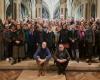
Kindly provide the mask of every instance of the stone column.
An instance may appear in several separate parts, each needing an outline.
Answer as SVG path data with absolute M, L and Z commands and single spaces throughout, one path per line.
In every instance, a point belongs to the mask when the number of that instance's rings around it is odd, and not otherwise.
M 91 5 L 92 4 L 88 3 L 86 5 L 86 19 L 90 19 L 91 17 Z
M 5 4 L 5 1 L 4 0 L 0 0 L 0 17 L 3 21 L 5 18 L 5 6 L 4 8 Z
M 64 16 L 62 17 L 65 18 L 66 18 L 67 6 L 67 0 L 60 0 L 60 15 Z
M 100 0 L 97 0 L 97 17 L 100 18 Z
M 41 19 L 42 17 L 42 0 L 36 0 L 36 18 L 40 17 Z
M 86 3 L 84 3 L 83 12 L 83 16 L 85 20 L 86 18 Z
M 32 0 L 32 9 L 31 7 L 32 11 L 32 19 L 36 18 L 35 17 L 35 10 L 36 12 L 35 7 L 36 9 L 35 4 L 35 0 Z
M 14 5 L 15 6 L 14 9 L 15 9 L 13 13 L 14 13 L 14 17 L 17 21 L 18 20 L 20 19 L 20 15 L 21 5 L 21 0 L 15 0 Z

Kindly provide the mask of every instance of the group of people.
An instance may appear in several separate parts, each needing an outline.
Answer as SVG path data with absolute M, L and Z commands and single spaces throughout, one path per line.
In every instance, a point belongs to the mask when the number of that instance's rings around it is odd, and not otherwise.
M 45 42 L 48 48 L 47 51 L 47 52 L 52 54 L 51 55 L 54 59 L 54 63 L 58 62 L 60 61 L 58 57 L 58 60 L 56 54 L 60 53 L 56 51 L 59 51 L 59 46 L 62 46 L 63 44 L 65 51 L 65 53 L 69 54 L 71 60 L 75 60 L 78 62 L 81 60 L 86 60 L 90 65 L 91 63 L 93 58 L 98 58 L 99 61 L 100 59 L 100 23 L 100 19 L 96 19 L 96 20 L 92 18 L 90 20 L 80 19 L 82 20 L 77 20 L 75 21 L 74 19 L 66 20 L 52 20 L 52 21 L 40 19 L 30 20 L 24 21 L 26 20 L 21 21 L 17 21 L 8 18 L 8 19 L 4 21 L 0 20 L 0 60 L 4 60 L 5 59 L 12 63 L 13 64 L 27 58 L 32 58 L 37 59 L 36 54 L 37 54 L 39 50 L 40 49 L 37 49 L 42 47 L 42 43 Z M 63 58 L 65 57 L 61 55 L 59 57 Z M 66 62 L 66 60 L 63 61 Z M 32 56 L 34 56 L 35 54 L 35 57 Z M 49 57 L 50 59 L 50 54 Z M 49 52 L 48 50 L 49 48 Z M 58 63 L 57 65 L 59 65 Z

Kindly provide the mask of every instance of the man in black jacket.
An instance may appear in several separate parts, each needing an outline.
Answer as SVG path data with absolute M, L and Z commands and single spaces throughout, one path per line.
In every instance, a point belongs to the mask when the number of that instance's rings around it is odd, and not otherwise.
M 56 62 L 56 65 L 58 69 L 58 74 L 61 75 L 59 74 L 64 74 L 65 76 L 65 71 L 69 61 L 70 57 L 70 56 L 67 50 L 65 49 L 63 44 L 59 44 L 59 47 L 55 54 L 54 58 Z
M 72 25 L 71 28 L 70 32 L 69 30 L 69 35 L 70 43 L 71 47 L 72 59 L 75 59 L 78 63 L 79 61 L 79 45 L 78 47 L 79 41 L 79 37 L 78 30 L 77 30 L 75 25 Z
M 96 50 L 98 57 L 99 55 L 99 61 L 100 59 L 100 26 L 98 26 L 96 31 L 95 34 L 95 42 L 97 50 L 97 52 Z M 99 25 L 100 25 L 100 24 L 99 23 Z
M 95 44 L 95 36 L 94 32 L 92 28 L 92 26 L 89 22 L 88 25 L 86 32 L 85 30 L 85 46 L 87 50 L 86 50 L 88 61 L 87 61 L 89 64 L 90 66 L 91 64 L 93 53 L 93 47 Z

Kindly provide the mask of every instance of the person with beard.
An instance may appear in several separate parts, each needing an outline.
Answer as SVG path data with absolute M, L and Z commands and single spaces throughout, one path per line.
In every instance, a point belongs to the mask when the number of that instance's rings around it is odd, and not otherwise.
M 85 42 L 85 31 L 84 24 L 85 23 L 81 22 L 81 26 L 80 24 L 78 32 L 79 36 L 79 49 L 80 57 L 81 59 L 85 59 L 86 58 L 85 51 L 85 46 L 84 48 Z
M 4 25 L 5 29 L 4 27 L 3 33 L 4 43 L 4 57 L 7 58 L 5 59 L 9 61 L 10 57 L 12 57 L 12 43 L 11 45 L 12 41 L 11 36 L 12 38 L 11 33 L 10 26 L 11 28 L 11 23 L 7 23 L 9 22 L 7 20 Z
M 86 49 L 87 57 L 87 61 L 90 66 L 91 64 L 93 53 L 93 47 L 95 44 L 95 37 L 94 30 L 92 28 L 92 23 L 90 22 L 88 22 L 86 31 L 85 32 L 85 46 L 87 50 Z
M 38 76 L 45 76 L 46 72 L 47 65 L 51 57 L 51 54 L 48 48 L 47 47 L 47 43 L 46 42 L 42 42 L 42 47 L 40 49 L 40 46 L 37 50 L 34 55 L 34 59 L 35 59 L 39 67 L 39 72 Z
M 69 40 L 69 32 L 67 24 L 64 24 L 60 32 L 59 41 L 60 44 L 61 42 L 68 51 L 69 53 L 69 45 L 70 47 Z
M 54 33 L 49 25 L 47 32 L 46 33 L 46 39 L 47 45 L 49 49 L 52 54 L 53 55 L 55 47 L 55 37 Z
M 59 40 L 61 28 L 58 26 L 57 25 L 55 32 L 54 31 L 55 37 L 55 47 L 58 47 L 58 45 L 60 41 Z
M 70 43 L 71 47 L 72 59 L 75 59 L 78 63 L 79 61 L 79 45 L 78 47 L 79 43 L 78 44 L 79 40 L 78 30 L 77 30 L 75 25 L 72 25 L 71 28 L 70 32 L 69 30 L 69 35 Z
M 99 58 L 99 62 L 100 60 L 100 22 L 96 22 L 97 28 L 95 32 L 95 43 L 96 49 L 96 53 Z
M 37 26 L 38 26 L 36 32 L 36 37 L 37 45 L 40 46 L 41 46 L 42 42 L 45 41 L 46 41 L 46 32 L 42 30 L 44 29 L 42 28 L 43 26 L 42 27 L 39 23 Z
M 65 71 L 68 65 L 70 58 L 70 56 L 68 52 L 64 47 L 63 44 L 59 44 L 58 48 L 54 56 L 55 61 L 57 69 L 57 71 L 59 75 L 62 74 L 66 75 L 66 72 Z
M 0 60 L 3 60 L 4 58 L 4 46 L 3 33 L 3 26 L 4 28 L 1 18 L 0 21 Z
M 36 36 L 37 38 L 36 34 L 36 30 L 33 29 L 35 28 L 31 26 L 29 31 L 28 34 L 28 42 L 27 40 L 28 46 L 28 53 L 27 53 L 29 58 L 33 58 L 33 56 L 37 48 L 37 45 Z
M 18 22 L 17 26 L 17 30 L 14 32 L 13 41 L 13 56 L 14 62 L 11 64 L 17 63 L 15 62 L 19 62 L 25 58 L 25 37 L 24 32 L 20 24 Z
M 25 58 L 28 58 L 29 57 L 28 52 L 28 47 L 29 35 L 29 30 L 30 30 L 28 26 L 28 23 L 25 23 L 23 27 L 23 29 L 25 36 Z

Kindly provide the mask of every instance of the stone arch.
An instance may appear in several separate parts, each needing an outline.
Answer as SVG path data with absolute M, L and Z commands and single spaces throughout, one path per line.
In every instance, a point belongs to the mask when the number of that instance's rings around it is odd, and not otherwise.
M 22 3 L 21 4 L 21 18 L 25 18 L 24 17 L 28 16 L 28 10 L 26 6 Z
M 11 4 L 7 7 L 6 14 L 6 19 L 8 17 L 12 17 L 12 11 Z
M 42 4 L 42 18 L 49 19 L 50 19 L 50 12 L 47 4 L 45 4 L 47 3 L 43 1 Z
M 75 18 L 81 19 L 79 18 L 83 17 L 83 11 L 84 5 L 82 4 L 78 6 L 75 12 Z
M 12 5 L 12 0 L 9 0 L 9 3 L 5 2 L 8 4 L 5 4 L 5 10 L 6 18 L 11 17 L 12 17 L 13 7 L 12 9 L 13 3 Z M 5 0 L 5 1 L 6 1 L 7 0 Z
M 50 19 L 53 19 L 54 12 L 56 8 L 56 5 L 60 5 L 56 3 L 58 3 L 59 2 L 60 4 L 60 1 L 61 0 L 42 0 L 42 3 L 46 2 L 45 3 L 48 5 L 46 6 L 48 11 L 50 15 Z
M 30 13 L 30 5 L 27 3 L 31 3 L 31 0 L 21 0 L 21 4 L 20 2 L 21 6 L 21 8 L 20 15 L 21 13 L 21 18 L 26 17 L 28 17 Z
M 74 19 L 75 18 L 81 19 L 79 18 L 83 17 L 83 9 L 81 8 L 84 8 L 84 4 L 87 4 L 88 2 L 83 0 L 83 1 L 77 3 L 77 7 L 76 5 L 73 10 L 74 12 L 73 17 L 74 15 Z M 81 10 L 80 15 L 78 17 L 78 13 L 81 9 L 82 11 Z M 82 14 L 81 15 L 81 13 L 82 13 Z
M 55 19 L 59 19 L 60 17 L 60 3 L 58 2 L 55 6 L 55 8 L 53 12 L 53 18 Z

